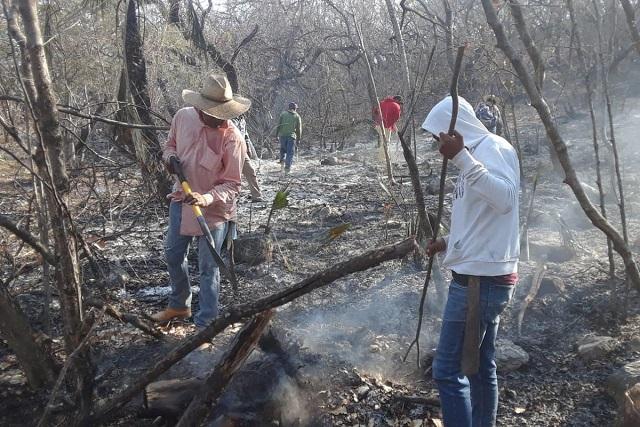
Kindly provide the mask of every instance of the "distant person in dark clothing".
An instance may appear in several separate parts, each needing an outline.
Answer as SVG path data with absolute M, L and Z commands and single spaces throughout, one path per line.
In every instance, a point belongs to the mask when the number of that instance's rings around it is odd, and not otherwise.
M 280 163 L 283 164 L 285 173 L 289 173 L 293 162 L 293 156 L 295 152 L 296 142 L 300 143 L 302 129 L 301 118 L 297 111 L 297 104 L 293 102 L 290 102 L 287 111 L 283 111 L 280 115 L 277 129 L 277 133 L 280 143 Z
M 497 104 L 496 97 L 493 95 L 489 95 L 483 101 L 479 103 L 475 110 L 475 115 L 485 126 L 489 131 L 497 135 L 502 135 L 502 120 L 500 110 Z

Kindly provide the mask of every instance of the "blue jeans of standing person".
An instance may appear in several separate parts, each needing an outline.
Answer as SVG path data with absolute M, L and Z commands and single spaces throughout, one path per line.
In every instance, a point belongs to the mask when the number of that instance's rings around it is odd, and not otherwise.
M 498 402 L 498 392 L 495 357 L 495 344 L 501 312 L 505 309 L 513 294 L 514 286 L 497 284 L 494 279 L 487 277 L 480 277 L 480 305 L 479 309 L 480 325 L 480 365 L 478 374 L 468 377 L 462 374 L 461 365 L 467 306 L 467 287 L 453 281 L 450 283 L 448 299 L 443 317 L 443 322 L 438 346 L 432 367 L 432 373 L 438 387 L 445 427 L 495 427 Z
M 280 136 L 280 162 L 285 161 L 285 170 L 290 170 L 293 161 L 293 157 L 295 150 L 295 145 L 296 139 L 290 136 Z
M 165 245 L 165 251 L 171 287 L 171 293 L 169 299 L 169 307 L 179 309 L 190 308 L 192 295 L 188 270 L 187 256 L 193 237 L 179 234 L 182 216 L 182 203 L 172 202 L 169 209 L 169 225 Z M 200 275 L 199 310 L 193 321 L 197 327 L 205 327 L 218 316 L 218 305 L 220 276 L 219 269 L 208 247 L 204 236 L 196 237 L 198 244 L 198 263 Z M 227 233 L 228 223 L 211 230 L 216 249 L 219 253 Z

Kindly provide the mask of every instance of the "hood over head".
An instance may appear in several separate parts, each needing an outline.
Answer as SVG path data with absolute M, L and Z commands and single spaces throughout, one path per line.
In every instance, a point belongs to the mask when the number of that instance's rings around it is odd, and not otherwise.
M 465 145 L 469 148 L 473 148 L 485 137 L 491 134 L 475 115 L 474 109 L 463 97 L 459 97 L 459 109 L 455 129 L 464 137 Z M 452 106 L 452 100 L 451 96 L 447 96 L 435 105 L 429 113 L 422 125 L 422 128 L 431 133 L 437 135 L 441 132 L 447 133 L 451 118 Z

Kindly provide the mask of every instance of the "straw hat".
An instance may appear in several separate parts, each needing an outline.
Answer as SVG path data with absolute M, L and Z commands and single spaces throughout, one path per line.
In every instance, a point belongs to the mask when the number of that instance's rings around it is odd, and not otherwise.
M 229 82 L 225 75 L 212 73 L 206 77 L 200 90 L 196 91 L 185 89 L 182 93 L 182 97 L 185 102 L 192 105 L 207 114 L 217 118 L 226 120 L 234 118 L 247 111 L 251 105 L 251 100 L 237 95 L 234 96 Z

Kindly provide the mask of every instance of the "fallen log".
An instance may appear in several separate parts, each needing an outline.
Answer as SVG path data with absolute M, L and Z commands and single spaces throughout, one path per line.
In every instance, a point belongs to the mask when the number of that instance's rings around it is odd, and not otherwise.
M 171 351 L 140 377 L 118 394 L 96 406 L 93 414 L 80 424 L 94 426 L 105 422 L 114 413 L 168 369 L 202 344 L 212 339 L 231 324 L 240 322 L 263 311 L 283 305 L 314 290 L 327 285 L 340 278 L 352 273 L 369 269 L 386 261 L 403 258 L 418 247 L 413 236 L 398 243 L 373 250 L 366 253 L 330 267 L 309 277 L 302 281 L 273 295 L 265 297 L 253 302 L 230 307 L 222 312 L 218 318 L 199 333 L 184 339 Z
M 138 414 L 143 417 L 154 418 L 160 416 L 166 418 L 173 419 L 173 423 L 177 422 L 177 417 L 182 414 L 198 391 L 203 386 L 205 380 L 201 378 L 189 378 L 185 379 L 177 379 L 165 380 L 152 383 L 147 386 L 144 392 L 144 409 Z
M 186 427 L 197 426 L 207 415 L 210 409 L 218 399 L 235 373 L 244 363 L 255 347 L 259 339 L 273 316 L 273 310 L 268 310 L 257 315 L 249 322 L 243 328 L 235 337 L 231 346 L 218 363 L 213 371 L 206 379 L 204 383 L 189 405 L 179 421 L 176 427 Z
M 520 337 L 522 324 L 525 312 L 528 306 L 535 298 L 540 288 L 540 285 L 547 271 L 547 268 L 545 264 L 542 264 L 537 270 L 532 279 L 532 282 L 527 295 L 521 303 L 517 317 L 517 332 Z
M 251 362 L 247 361 L 235 374 L 215 404 L 211 405 L 213 417 L 217 421 L 208 425 L 226 426 L 238 414 L 242 414 L 243 425 L 253 425 L 262 421 L 272 420 L 293 419 L 284 413 L 292 408 L 282 406 L 289 400 L 288 396 L 297 396 L 309 385 L 298 373 L 299 365 L 296 354 L 300 349 L 295 344 L 283 342 L 279 333 L 274 333 L 272 326 L 269 331 L 263 333 L 257 344 L 262 353 Z M 205 381 L 204 377 L 209 372 L 203 371 L 201 375 L 191 378 L 155 381 L 146 387 L 144 407 L 137 411 L 138 417 L 152 419 L 162 417 L 164 425 L 175 425 L 191 401 Z

